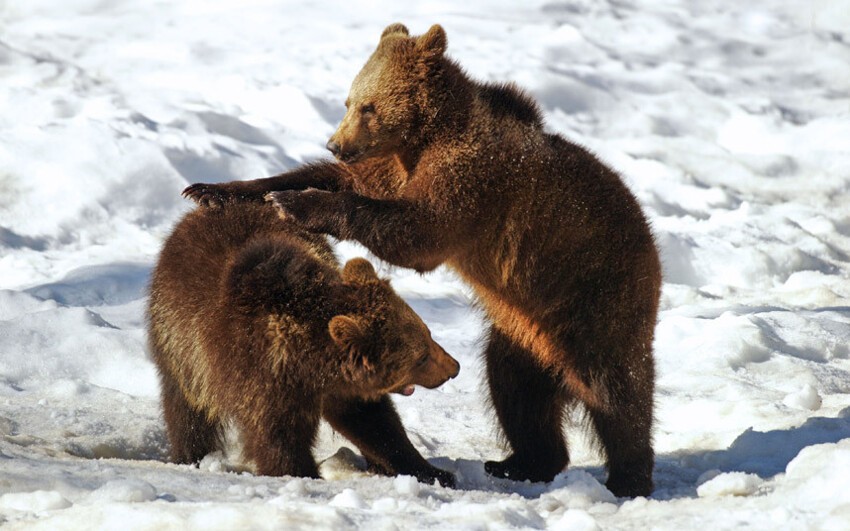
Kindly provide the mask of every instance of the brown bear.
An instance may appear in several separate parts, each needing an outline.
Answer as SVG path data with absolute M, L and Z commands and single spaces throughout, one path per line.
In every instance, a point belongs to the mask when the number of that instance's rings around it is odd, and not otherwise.
M 358 447 L 376 472 L 408 475 L 430 482 L 454 486 L 454 476 L 427 463 L 410 442 L 387 393 L 412 394 L 414 384 L 433 389 L 458 373 L 459 364 L 434 341 L 424 323 L 363 258 L 352 259 L 340 270 L 325 236 L 311 235 L 281 221 L 272 205 L 257 204 L 240 208 L 195 210 L 180 221 L 164 245 L 152 278 L 148 311 L 149 346 L 160 376 L 163 411 L 174 462 L 193 463 L 221 446 L 222 427 L 230 420 L 242 430 L 245 457 L 255 462 L 258 474 L 320 477 L 312 452 L 321 416 Z
M 278 176 L 254 181 L 190 186 L 183 194 L 204 205 L 231 201 L 262 201 L 265 195 L 280 208 L 283 218 L 309 230 L 360 242 L 382 260 L 424 272 L 446 263 L 473 287 L 492 324 L 484 354 L 492 405 L 513 453 L 502 461 L 484 464 L 490 474 L 519 480 L 548 481 L 565 468 L 569 458 L 562 427 L 568 405 L 583 402 L 605 454 L 609 489 L 621 497 L 652 493 L 654 381 L 653 337 L 660 295 L 661 267 L 653 236 L 639 205 L 617 173 L 584 148 L 546 131 L 536 102 L 513 85 L 471 81 L 458 64 L 443 54 L 448 44 L 444 30 L 436 24 L 423 35 L 413 38 L 402 24 L 387 26 L 376 49 L 352 84 L 345 117 L 327 145 L 340 163 L 320 162 Z

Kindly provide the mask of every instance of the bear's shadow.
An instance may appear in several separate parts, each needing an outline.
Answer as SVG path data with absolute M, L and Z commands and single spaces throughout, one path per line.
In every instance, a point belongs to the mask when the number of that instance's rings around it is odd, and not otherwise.
M 799 427 L 761 432 L 749 428 L 739 435 L 727 449 L 701 452 L 680 452 L 657 457 L 655 471 L 657 488 L 653 496 L 656 500 L 695 496 L 698 478 L 708 471 L 753 473 L 766 480 L 785 471 L 788 465 L 805 448 L 816 445 L 834 443 L 850 437 L 850 407 L 843 409 L 835 418 L 811 417 Z
M 727 449 L 691 452 L 686 451 L 657 455 L 654 474 L 656 487 L 651 498 L 658 500 L 670 500 L 684 498 L 696 498 L 699 478 L 708 472 L 743 472 L 757 475 L 763 479 L 769 479 L 785 471 L 788 465 L 803 449 L 814 445 L 834 443 L 850 437 L 850 407 L 842 410 L 836 418 L 812 417 L 796 428 L 759 432 L 750 428 L 741 433 Z M 499 493 L 513 493 L 528 499 L 533 499 L 563 487 L 570 488 L 571 483 L 560 476 L 550 483 L 515 482 L 491 477 L 484 470 L 483 462 L 463 459 L 435 458 L 429 460 L 433 465 L 454 471 L 458 476 L 458 490 Z M 602 466 L 573 466 L 564 473 L 568 476 L 576 471 L 588 474 L 603 485 L 607 474 Z M 586 491 L 587 480 L 581 480 L 582 492 Z

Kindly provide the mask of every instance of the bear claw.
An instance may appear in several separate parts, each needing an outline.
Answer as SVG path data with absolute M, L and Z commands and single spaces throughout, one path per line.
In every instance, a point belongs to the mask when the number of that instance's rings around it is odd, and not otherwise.
M 181 195 L 185 198 L 189 199 L 202 206 L 209 207 L 221 207 L 228 196 L 225 192 L 215 185 L 202 183 L 194 183 L 184 189 Z
M 484 465 L 485 471 L 490 475 L 497 478 L 509 479 L 515 481 L 548 482 L 552 481 L 557 473 L 561 471 L 563 467 L 557 470 L 537 470 L 532 467 L 524 465 L 509 457 L 502 461 L 487 461 Z
M 433 469 L 416 475 L 417 479 L 434 485 L 435 479 L 442 486 L 448 488 L 456 488 L 456 478 L 454 474 L 450 472 L 435 468 Z

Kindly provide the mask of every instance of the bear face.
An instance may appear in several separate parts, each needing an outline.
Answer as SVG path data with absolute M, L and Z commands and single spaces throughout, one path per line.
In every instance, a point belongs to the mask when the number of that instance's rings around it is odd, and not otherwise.
M 347 358 L 344 367 L 346 379 L 352 386 L 348 391 L 362 398 L 373 399 L 390 392 L 411 395 L 416 384 L 433 390 L 459 372 L 459 363 L 444 351 L 432 338 L 429 330 L 423 321 L 394 291 L 388 281 L 380 279 L 369 262 L 361 258 L 354 258 L 346 264 L 342 272 L 342 281 L 350 289 L 355 308 L 351 314 L 333 316 L 328 325 L 329 335 Z
M 328 149 L 340 160 L 347 163 L 353 163 L 366 158 L 385 155 L 395 152 L 416 136 L 418 128 L 427 121 L 428 99 L 424 85 L 437 61 L 442 57 L 447 45 L 445 32 L 439 25 L 435 25 L 426 33 L 418 37 L 410 37 L 407 28 L 400 24 L 394 24 L 385 28 L 377 48 L 353 81 L 346 103 L 347 111 L 337 130 L 327 144 Z M 420 91 L 410 89 L 412 87 L 423 87 Z

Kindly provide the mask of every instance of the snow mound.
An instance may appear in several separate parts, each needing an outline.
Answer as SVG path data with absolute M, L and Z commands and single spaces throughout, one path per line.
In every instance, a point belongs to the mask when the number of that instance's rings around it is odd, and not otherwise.
M 328 504 L 334 507 L 360 509 L 365 509 L 367 506 L 362 497 L 355 491 L 353 489 L 347 488 L 333 498 Z
M 89 503 L 123 502 L 126 503 L 137 503 L 151 501 L 157 499 L 157 491 L 155 487 L 146 481 L 135 479 L 124 478 L 109 481 L 91 493 L 88 500 Z
M 741 472 L 721 473 L 697 487 L 697 494 L 701 497 L 742 496 L 748 496 L 757 492 L 764 482 L 761 478 L 753 474 L 748 474 Z
M 21 493 L 10 493 L 0 496 L 0 507 L 17 511 L 35 513 L 63 509 L 73 505 L 57 491 L 48 491 L 38 490 L 33 492 Z
M 790 407 L 795 408 L 813 411 L 819 410 L 823 402 L 822 398 L 815 387 L 806 383 L 799 391 L 787 395 L 783 400 L 783 404 Z

